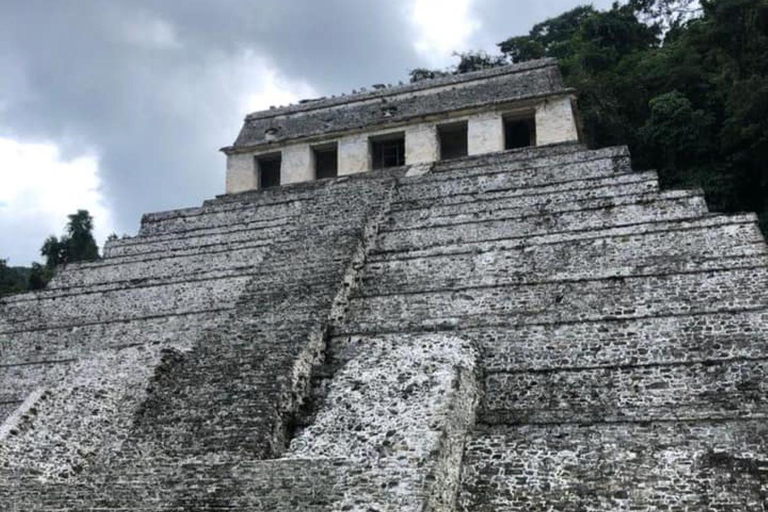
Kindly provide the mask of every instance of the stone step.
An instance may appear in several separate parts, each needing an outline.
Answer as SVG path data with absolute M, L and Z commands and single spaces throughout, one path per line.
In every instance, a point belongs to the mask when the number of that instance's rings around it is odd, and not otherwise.
M 597 209 L 523 217 L 506 218 L 499 215 L 477 220 L 461 222 L 430 222 L 427 218 L 420 227 L 406 230 L 399 230 L 391 227 L 383 229 L 380 236 L 377 251 L 382 252 L 429 248 L 441 245 L 529 237 L 537 235 L 586 231 L 651 222 L 693 219 L 708 213 L 703 196 L 692 192 L 667 192 L 647 202 L 638 202 L 613 207 L 607 206 Z
M 140 236 L 155 236 L 204 229 L 213 229 L 230 225 L 257 222 L 278 222 L 282 219 L 291 218 L 308 214 L 308 211 L 329 210 L 346 199 L 350 206 L 367 198 L 381 193 L 380 186 L 372 184 L 371 190 L 363 190 L 358 187 L 340 187 L 330 191 L 293 195 L 286 192 L 283 200 L 265 203 L 259 200 L 258 195 L 251 201 L 241 201 L 234 203 L 208 203 L 201 207 L 147 214 L 143 215 Z
M 213 311 L 181 315 L 153 316 L 123 321 L 109 321 L 101 323 L 89 323 L 62 327 L 40 328 L 35 325 L 30 325 L 28 330 L 4 334 L 0 334 L 0 363 L 7 366 L 38 364 L 44 366 L 49 362 L 66 361 L 79 358 L 97 350 L 108 350 L 137 345 L 175 345 L 194 338 L 203 331 L 214 329 L 231 322 L 230 309 L 221 309 Z
M 361 221 L 369 211 L 357 205 L 348 208 L 330 208 L 330 212 L 307 211 L 294 217 L 281 219 L 278 223 L 268 223 L 260 222 L 239 224 L 235 223 L 226 226 L 173 232 L 161 235 L 143 236 L 111 242 L 105 254 L 108 259 L 134 256 L 134 261 L 139 258 L 163 256 L 170 251 L 176 251 L 184 253 L 206 251 L 219 248 L 223 245 L 233 245 L 261 243 L 266 244 L 281 242 L 305 235 L 310 230 L 321 236 L 330 236 L 335 233 L 349 230 L 349 226 Z
M 186 284 L 204 283 L 211 281 L 241 278 L 253 278 L 261 274 L 260 268 L 234 267 L 224 270 L 212 271 L 204 275 L 186 277 L 186 276 L 150 278 L 141 278 L 125 281 L 108 281 L 83 286 L 63 287 L 54 287 L 34 292 L 3 297 L 0 301 L 0 305 L 23 305 L 45 300 L 70 300 L 79 295 L 90 295 L 129 290 L 136 290 Z
M 594 367 L 661 364 L 666 361 L 683 363 L 734 358 L 757 359 L 768 356 L 768 339 L 761 329 L 768 319 L 768 311 L 760 309 L 733 312 L 673 315 L 630 319 L 543 325 L 501 326 L 464 330 L 463 335 L 473 340 L 481 347 L 483 365 L 487 372 L 513 372 L 554 370 L 579 366 Z
M 333 182 L 306 185 L 317 189 L 310 195 L 300 195 L 293 197 L 289 188 L 281 192 L 289 200 L 277 202 L 273 204 L 263 204 L 260 200 L 260 195 L 256 194 L 253 202 L 246 201 L 215 203 L 208 203 L 204 207 L 148 214 L 144 215 L 139 234 L 143 236 L 149 236 L 228 226 L 232 224 L 299 216 L 304 219 L 314 217 L 319 221 L 331 218 L 342 219 L 347 216 L 366 211 L 370 205 L 382 200 L 393 183 L 390 178 L 382 177 L 367 180 L 353 179 L 340 179 Z
M 368 259 L 368 263 L 398 260 L 428 258 L 442 256 L 514 250 L 529 249 L 544 245 L 594 244 L 610 246 L 621 243 L 634 243 L 637 238 L 675 236 L 687 237 L 689 232 L 713 232 L 716 237 L 728 238 L 722 241 L 726 247 L 744 247 L 746 251 L 748 246 L 766 244 L 758 225 L 756 216 L 752 214 L 722 215 L 711 214 L 705 216 L 689 219 L 666 221 L 656 221 L 564 233 L 545 233 L 524 238 L 515 237 L 484 242 L 459 242 L 425 248 L 405 248 L 401 251 L 373 252 Z M 654 250 L 646 246 L 645 251 Z
M 27 332 L 31 336 L 38 332 L 60 332 L 70 330 L 74 332 L 83 332 L 88 336 L 88 331 L 92 326 L 137 323 L 154 320 L 162 320 L 175 317 L 194 317 L 212 314 L 230 314 L 243 305 L 237 303 L 259 299 L 276 300 L 284 309 L 293 308 L 295 318 L 300 318 L 304 316 L 322 314 L 313 306 L 300 304 L 299 300 L 307 296 L 298 294 L 294 297 L 286 293 L 275 292 L 270 295 L 242 293 L 231 302 L 217 301 L 215 297 L 199 300 L 205 301 L 203 305 L 211 303 L 215 306 L 201 309 L 194 309 L 190 306 L 169 312 L 147 305 L 145 309 L 126 312 L 121 310 L 110 309 L 108 314 L 98 317 L 94 315 L 77 316 L 73 315 L 47 315 L 42 319 L 46 322 L 38 322 L 33 324 L 9 323 L 0 334 L 0 339 L 10 340 L 13 344 L 17 338 Z M 259 320 L 259 326 L 265 331 L 291 325 L 291 316 L 274 315 L 265 319 Z M 314 290 L 312 294 L 320 299 L 327 300 L 328 296 Z M 130 317 L 117 316 L 117 313 L 133 313 Z M 254 309 L 259 304 L 253 304 Z M 290 294 L 295 290 L 289 289 Z M 175 332 L 170 335 L 176 337 Z
M 102 285 L 111 283 L 164 282 L 182 279 L 196 280 L 221 275 L 235 275 L 245 273 L 253 273 L 269 250 L 269 246 L 261 245 L 245 246 L 226 248 L 219 247 L 216 252 L 209 252 L 190 254 L 169 254 L 162 256 L 134 261 L 130 261 L 110 259 L 88 264 L 70 265 L 58 272 L 48 286 L 49 290 Z
M 432 269 L 433 263 L 436 267 L 440 262 L 429 262 L 421 268 L 417 267 L 400 268 L 392 274 L 379 271 L 366 276 L 358 292 L 358 296 L 365 297 L 416 294 L 456 289 L 467 290 L 493 287 L 522 286 L 547 283 L 570 283 L 584 281 L 695 273 L 733 269 L 748 269 L 768 265 L 768 255 L 764 253 L 709 258 L 679 257 L 661 258 L 632 265 L 623 266 L 608 264 L 600 267 L 601 260 L 595 260 L 595 266 L 590 268 L 587 261 L 584 266 L 575 268 L 565 265 L 561 268 L 556 265 L 537 267 L 534 262 L 530 268 L 522 268 L 511 265 L 525 264 L 526 260 L 510 263 L 505 259 L 493 260 L 487 259 L 473 268 L 471 259 L 466 267 L 453 266 L 453 261 L 436 270 Z M 488 272 L 478 272 L 478 267 L 487 267 Z
M 571 162 L 561 165 L 556 164 L 539 167 L 525 167 L 517 168 L 512 165 L 503 165 L 493 168 L 481 168 L 481 172 L 475 173 L 460 171 L 454 174 L 443 173 L 429 174 L 408 179 L 402 181 L 398 189 L 398 202 L 405 202 L 428 198 L 434 198 L 473 193 L 503 191 L 518 188 L 531 188 L 562 183 L 577 182 L 588 179 L 603 178 L 624 174 L 631 171 L 629 167 L 629 158 L 625 156 L 619 159 L 611 157 L 602 157 Z
M 124 439 L 146 394 L 146 389 L 163 358 L 163 347 L 138 346 L 115 351 L 100 351 L 73 363 L 63 377 L 54 382 L 44 382 L 46 394 L 33 404 L 35 411 L 29 410 L 30 414 L 15 436 L 6 439 L 0 445 L 5 470 L 19 472 L 32 466 L 42 478 L 61 474 L 78 474 L 100 455 L 119 452 L 114 439 Z
M 553 194 L 531 195 L 494 200 L 479 200 L 474 202 L 456 203 L 431 209 L 426 208 L 393 212 L 389 225 L 402 229 L 418 228 L 426 224 L 433 225 L 479 221 L 496 218 L 517 218 L 587 210 L 593 210 L 597 208 L 611 208 L 627 204 L 650 202 L 659 196 L 653 189 L 657 187 L 654 181 L 651 187 L 625 187 L 611 186 L 603 188 L 594 188 L 568 192 L 560 192 Z
M 380 464 L 374 468 L 361 468 L 358 462 L 344 459 L 279 459 L 255 461 L 241 455 L 236 462 L 212 458 L 208 460 L 162 461 L 145 461 L 144 465 L 135 467 L 104 467 L 97 478 L 90 480 L 80 478 L 42 482 L 32 476 L 0 475 L 0 508 L 11 511 L 60 512 L 198 512 L 324 512 L 340 510 L 386 510 L 393 506 L 398 510 L 415 510 L 414 505 L 423 499 L 424 490 L 399 482 L 398 478 L 410 476 L 408 468 Z
M 755 227 L 746 223 L 682 232 L 677 231 L 648 234 L 631 238 L 614 238 L 512 248 L 489 249 L 482 252 L 469 246 L 467 252 L 374 261 L 367 264 L 363 274 L 360 295 L 372 295 L 446 288 L 459 284 L 466 287 L 517 284 L 532 282 L 632 276 L 695 271 L 710 268 L 726 268 L 730 266 L 752 266 L 768 263 L 766 256 L 768 249 L 762 241 L 748 241 Z
M 682 363 L 665 363 L 642 366 L 635 365 L 597 368 L 586 368 L 578 364 L 571 368 L 541 371 L 487 373 L 485 379 L 485 394 L 481 402 L 480 422 L 504 424 L 637 421 L 662 420 L 727 419 L 759 417 L 768 419 L 768 356 L 760 359 L 735 359 Z
M 257 204 L 239 206 L 220 211 L 208 211 L 204 208 L 181 210 L 144 215 L 139 233 L 140 237 L 158 236 L 201 230 L 208 230 L 235 225 L 243 225 L 251 223 L 271 223 L 276 224 L 301 214 L 303 207 L 302 202 L 293 201 L 287 203 L 265 207 L 261 207 Z
M 462 194 L 404 200 L 399 200 L 392 205 L 393 216 L 408 218 L 408 214 L 435 215 L 452 215 L 460 204 L 467 213 L 474 211 L 497 210 L 510 207 L 520 207 L 533 204 L 572 203 L 579 200 L 617 195 L 639 194 L 659 191 L 657 172 L 650 171 L 641 173 L 633 172 L 606 177 L 577 180 L 554 184 L 546 184 L 536 187 L 502 189 L 489 191 L 472 191 Z
M 368 333 L 453 327 L 464 328 L 475 325 L 504 324 L 508 325 L 551 324 L 580 321 L 584 322 L 706 312 L 717 312 L 760 308 L 768 306 L 768 300 L 761 291 L 768 285 L 768 267 L 714 270 L 699 273 L 677 274 L 550 283 L 546 282 L 521 285 L 474 288 L 457 287 L 447 290 L 351 298 L 347 320 L 339 329 L 339 333 Z
M 768 318 L 768 309 L 757 309 L 735 312 L 673 315 L 652 317 L 553 324 L 475 326 L 462 329 L 459 336 L 471 342 L 480 351 L 480 365 L 487 374 L 555 371 L 578 367 L 594 368 L 632 366 L 650 366 L 665 363 L 694 363 L 704 361 L 732 359 L 759 359 L 768 357 L 768 335 L 761 331 Z M 381 340 L 400 339 L 408 342 L 428 337 L 429 333 L 399 331 L 388 334 L 337 335 L 331 339 L 330 345 L 334 364 L 344 363 L 342 356 L 349 344 L 361 346 Z
M 202 252 L 235 244 L 269 244 L 290 232 L 291 224 L 288 220 L 284 219 L 277 223 L 263 223 L 237 224 L 226 227 L 198 230 L 193 230 L 188 232 L 154 236 L 141 236 L 108 242 L 105 248 L 104 258 L 110 260 L 134 256 L 147 257 L 161 257 L 169 252 L 187 253 L 192 252 Z
M 176 282 L 197 281 L 249 275 L 253 276 L 270 272 L 265 278 L 271 281 L 285 279 L 286 274 L 293 276 L 321 277 L 326 265 L 347 260 L 351 249 L 359 242 L 359 235 L 354 231 L 331 234 L 337 242 L 333 244 L 312 242 L 303 238 L 277 241 L 270 245 L 257 244 L 253 246 L 235 245 L 228 247 L 215 246 L 216 252 L 196 253 L 183 253 L 173 252 L 162 257 L 138 256 L 124 257 L 70 265 L 62 269 L 50 283 L 47 289 L 57 294 L 102 291 L 128 286 L 154 286 Z M 310 244 L 314 246 L 313 255 L 315 261 L 297 261 L 283 255 L 296 253 L 295 247 L 306 247 Z
M 111 290 L 57 295 L 52 291 L 19 296 L 14 300 L 5 299 L 0 305 L 0 333 L 25 331 L 31 328 L 42 329 L 60 326 L 74 326 L 83 324 L 130 320 L 136 318 L 164 316 L 207 311 L 232 307 L 250 280 L 250 276 L 233 277 L 176 283 L 154 286 L 119 287 Z
M 478 431 L 466 448 L 457 510 L 464 512 L 497 512 L 501 510 L 524 510 L 533 512 L 590 510 L 613 511 L 706 510 L 716 512 L 757 511 L 763 509 L 766 471 L 760 469 L 768 459 L 768 424 L 763 420 L 739 421 L 702 421 L 691 422 L 646 422 L 623 424 L 521 426 L 517 427 L 498 426 Z
M 0 395 L 0 404 L 5 403 L 11 405 L 16 404 L 8 411 L 9 415 L 17 411 L 25 401 L 29 397 L 38 390 L 56 386 L 65 379 L 72 370 L 77 360 L 61 360 L 46 363 L 32 364 L 20 366 L 0 366 L 0 387 L 3 391 Z M 0 416 L 0 427 L 2 427 L 4 420 L 7 416 Z M 2 435 L 0 435 L 0 455 L 3 455 L 2 450 Z
M 549 216 L 556 216 L 582 212 L 586 213 L 597 212 L 603 215 L 605 222 L 610 222 L 612 213 L 626 206 L 642 205 L 664 210 L 669 209 L 668 201 L 697 200 L 703 204 L 701 190 L 675 190 L 660 193 L 632 194 L 624 196 L 610 196 L 592 198 L 561 204 L 542 203 L 517 207 L 480 210 L 468 212 L 469 204 L 452 205 L 450 212 L 439 216 L 423 215 L 421 211 L 404 213 L 393 217 L 386 227 L 386 231 L 402 231 L 449 226 L 459 226 L 494 221 L 510 221 Z M 709 213 L 704 202 L 704 208 L 696 208 L 694 212 Z
M 628 147 L 621 146 L 590 150 L 578 145 L 562 145 L 545 148 L 541 147 L 529 148 L 478 155 L 473 155 L 461 158 L 435 162 L 432 168 L 432 174 L 437 180 L 440 175 L 447 178 L 471 174 L 482 174 L 500 167 L 515 171 L 536 168 L 566 165 L 572 163 L 600 159 L 619 159 L 629 157 Z

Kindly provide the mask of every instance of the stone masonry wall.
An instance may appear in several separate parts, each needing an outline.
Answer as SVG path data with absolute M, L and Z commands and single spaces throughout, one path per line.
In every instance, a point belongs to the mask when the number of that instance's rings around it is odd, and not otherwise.
M 0 510 L 19 511 L 425 511 L 766 511 L 768 492 L 768 385 L 768 262 L 765 243 L 752 214 L 726 216 L 708 213 L 701 191 L 660 191 L 655 172 L 633 172 L 625 147 L 590 151 L 572 144 L 467 157 L 434 164 L 425 175 L 398 169 L 219 197 L 199 207 L 145 215 L 139 237 L 111 242 L 102 261 L 68 266 L 46 291 L 0 299 Z
M 456 511 L 696 510 L 765 511 L 768 493 L 768 456 L 764 424 L 768 410 L 766 310 L 766 246 L 752 215 L 722 216 L 709 214 L 699 191 L 660 192 L 654 173 L 633 173 L 624 149 L 584 152 L 573 146 L 456 160 L 435 166 L 431 174 L 402 180 L 389 222 L 367 264 L 344 323 L 335 331 L 331 346 L 377 344 L 385 340 L 407 345 L 439 333 L 460 337 L 477 348 L 483 390 L 476 421 L 464 454 Z

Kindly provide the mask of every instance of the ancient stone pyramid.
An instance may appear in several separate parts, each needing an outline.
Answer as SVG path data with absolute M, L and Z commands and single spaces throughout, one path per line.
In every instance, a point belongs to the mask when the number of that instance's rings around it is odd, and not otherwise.
M 407 177 L 405 167 L 218 197 L 195 208 L 145 215 L 137 237 L 109 242 L 102 262 L 70 265 L 58 273 L 47 291 L 0 299 L 0 511 L 202 511 L 765 511 L 768 492 L 768 258 L 754 215 L 709 214 L 700 191 L 660 191 L 655 172 L 633 172 L 626 148 L 588 150 L 578 144 L 562 144 L 439 161 L 425 174 Z

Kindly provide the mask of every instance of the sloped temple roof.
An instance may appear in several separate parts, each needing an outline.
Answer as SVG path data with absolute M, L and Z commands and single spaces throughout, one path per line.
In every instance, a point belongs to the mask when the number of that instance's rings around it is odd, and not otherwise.
M 373 91 L 334 98 L 316 100 L 301 104 L 258 112 L 248 115 L 236 140 L 232 146 L 222 149 L 226 152 L 242 150 L 273 141 L 288 141 L 316 135 L 336 133 L 359 129 L 369 129 L 406 122 L 431 115 L 535 99 L 570 92 L 564 86 L 555 59 L 543 59 L 536 61 L 425 81 L 402 86 L 381 88 Z

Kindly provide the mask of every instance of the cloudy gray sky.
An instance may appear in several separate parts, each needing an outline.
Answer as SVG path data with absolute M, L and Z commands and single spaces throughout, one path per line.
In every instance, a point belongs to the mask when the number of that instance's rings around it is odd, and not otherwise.
M 111 232 L 135 234 L 142 213 L 194 205 L 223 191 L 225 160 L 217 149 L 233 142 L 245 113 L 292 102 L 301 98 L 345 92 L 375 83 L 407 81 L 407 71 L 416 67 L 444 67 L 452 64 L 451 52 L 473 49 L 495 50 L 494 44 L 510 36 L 527 33 L 533 24 L 583 3 L 574 0 L 89 0 L 1 0 L 0 5 L 0 256 L 17 265 L 40 259 L 38 249 L 47 235 L 61 233 L 67 214 L 86 207 L 94 216 L 99 244 Z M 607 8 L 612 0 L 592 1 L 596 7 Z

